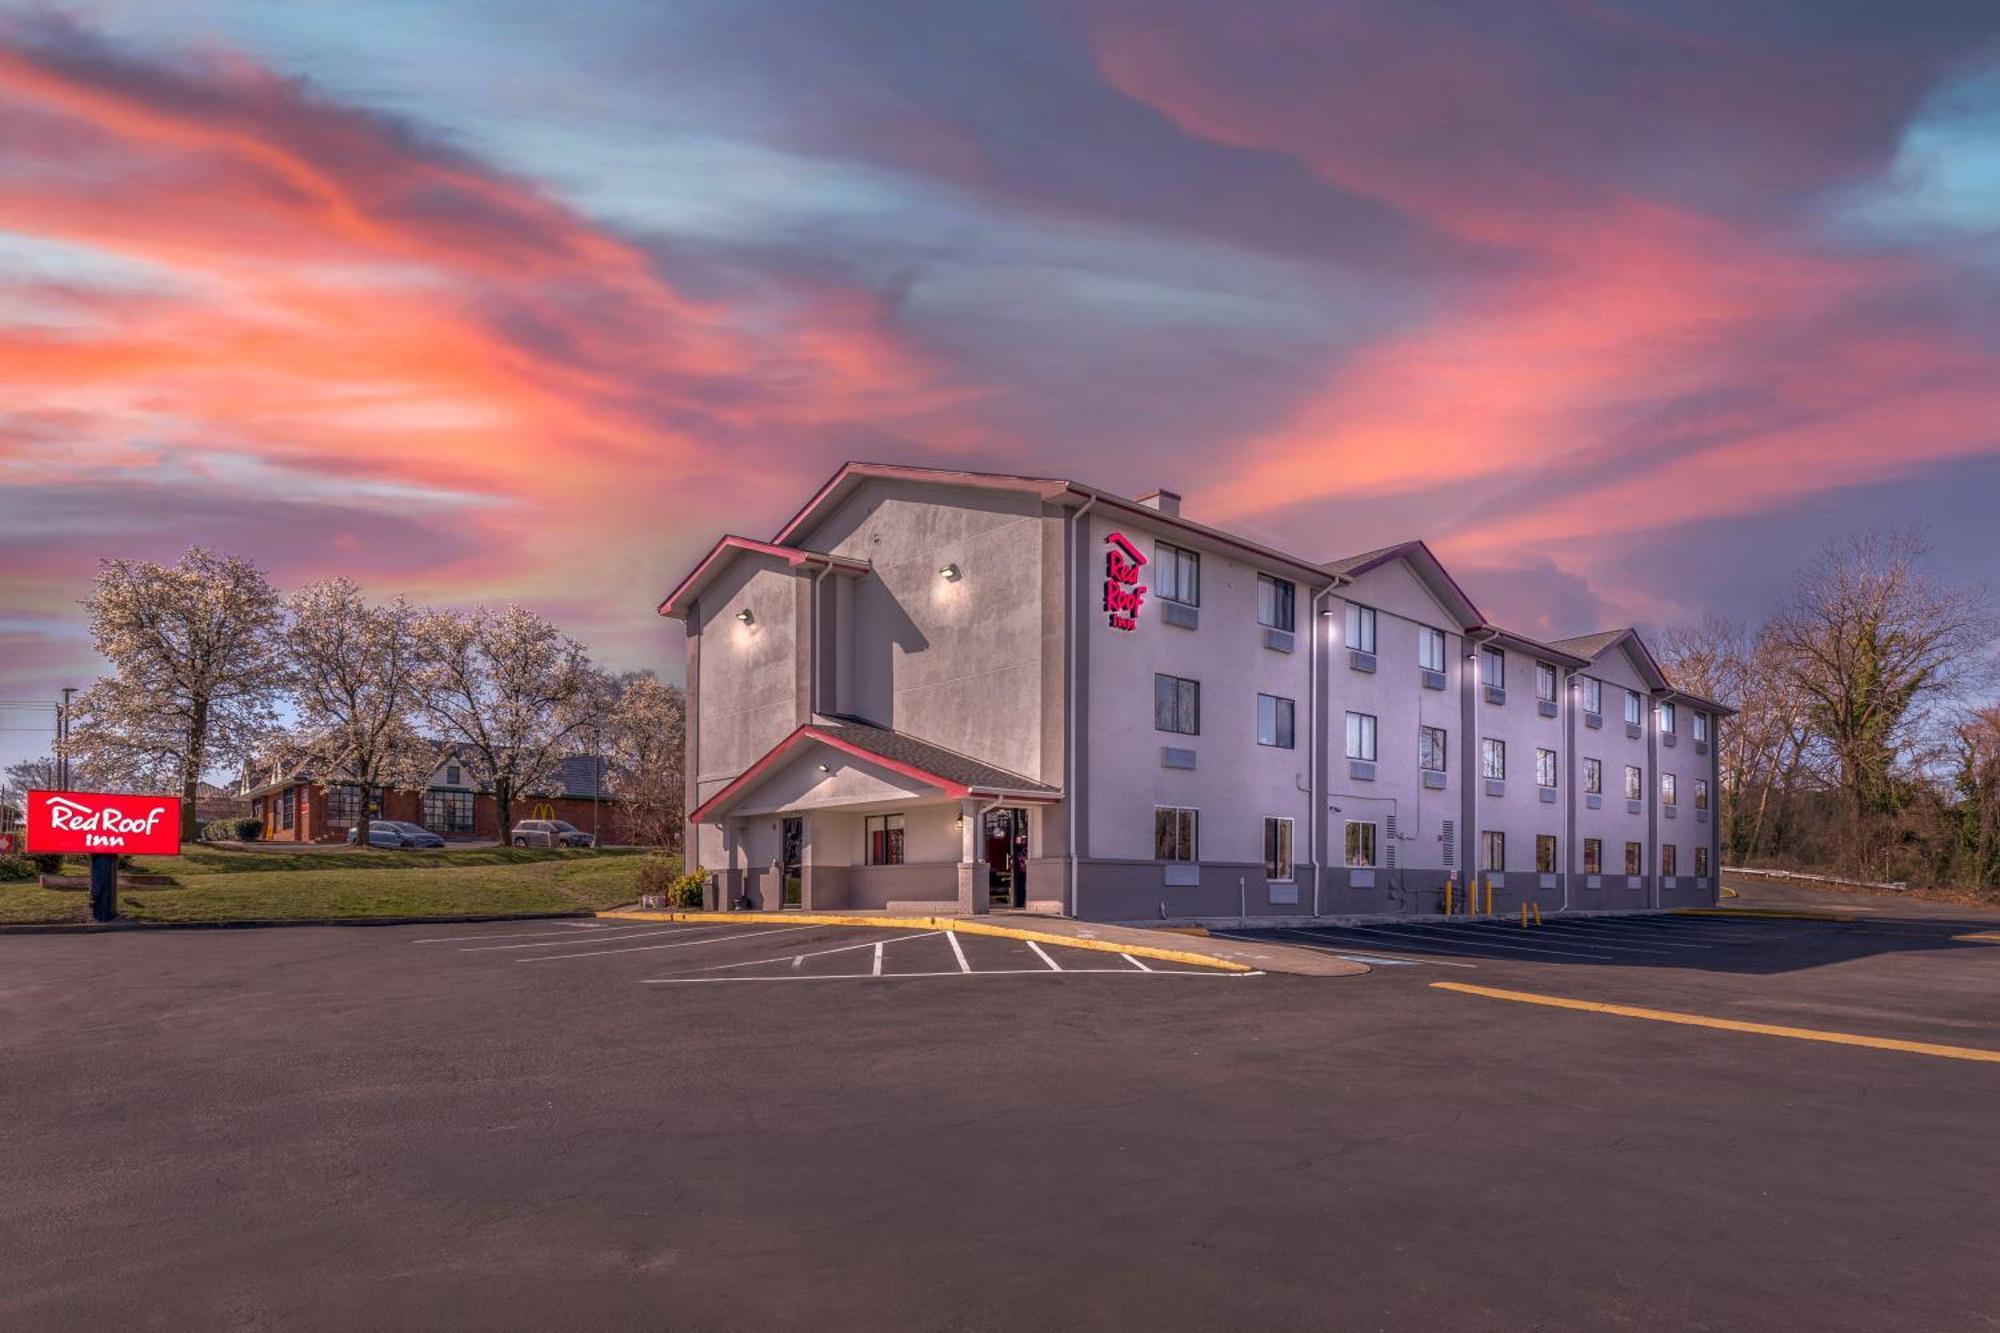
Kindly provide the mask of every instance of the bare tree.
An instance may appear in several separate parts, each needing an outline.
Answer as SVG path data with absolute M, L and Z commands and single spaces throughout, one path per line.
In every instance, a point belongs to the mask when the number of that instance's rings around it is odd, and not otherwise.
M 182 793 L 182 840 L 195 838 L 197 787 L 211 765 L 244 758 L 272 727 L 282 680 L 278 659 L 279 598 L 262 571 L 250 561 L 194 547 L 172 566 L 122 560 L 105 561 L 92 596 L 84 601 L 96 650 L 112 664 L 114 675 L 100 679 L 77 699 L 69 753 L 101 778 L 117 784 Z
M 1956 729 L 1958 767 L 1954 782 L 1960 799 L 1955 856 L 1957 881 L 1968 886 L 2000 885 L 2000 704 L 1991 704 L 1971 712 Z
M 517 606 L 498 611 L 482 608 L 466 613 L 438 612 L 426 616 L 422 632 L 434 655 L 423 677 L 424 709 L 433 726 L 454 743 L 476 778 L 493 790 L 502 838 L 512 826 L 514 800 L 529 793 L 560 794 L 561 764 L 589 737 L 609 699 L 608 681 L 592 666 L 582 645 L 536 614 Z
M 1870 816 L 1891 811 L 1896 797 L 1890 778 L 1899 752 L 1932 703 L 1960 685 L 1989 624 L 1983 594 L 1974 589 L 1943 584 L 1925 570 L 1926 549 L 1909 534 L 1868 534 L 1831 543 L 1801 575 L 1790 597 L 1771 621 L 1770 640 L 1785 675 L 1804 698 L 1814 730 L 1823 736 L 1837 764 L 1837 781 L 1847 809 L 1852 855 L 1858 865 L 1870 850 Z
M 680 687 L 660 682 L 650 671 L 623 675 L 617 683 L 617 696 L 604 729 L 612 792 L 626 807 L 636 842 L 679 850 L 685 821 L 683 767 L 685 735 L 685 697 Z
M 283 643 L 298 725 L 283 748 L 288 765 L 311 773 L 324 782 L 350 781 L 362 788 L 355 830 L 357 849 L 370 848 L 370 797 L 375 790 L 424 786 L 440 758 L 436 747 L 422 741 L 415 730 L 421 675 L 426 659 L 420 628 L 426 615 L 399 598 L 388 604 L 368 604 L 355 584 L 343 577 L 309 584 L 287 599 Z

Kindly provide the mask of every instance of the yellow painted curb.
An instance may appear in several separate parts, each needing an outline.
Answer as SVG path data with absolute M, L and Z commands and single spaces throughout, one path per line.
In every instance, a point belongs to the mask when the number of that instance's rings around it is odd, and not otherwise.
M 1169 933 L 1185 935 L 1193 937 L 1210 937 L 1210 932 L 1207 927 L 1196 925 L 1188 926 L 1168 926 L 1159 928 L 1162 933 Z
M 1721 897 L 1726 898 L 1736 898 L 1741 895 L 1735 890 L 1724 885 L 1721 890 Z
M 1958 941 L 1989 943 L 2000 944 L 2000 931 L 1990 931 L 1954 936 L 1953 938 Z
M 1747 908 L 1684 908 L 1673 910 L 1671 914 L 1685 916 L 1823 921 L 1851 923 L 1857 919 L 1854 915 L 1829 912 Z
M 996 924 L 962 916 L 891 917 L 799 912 L 727 912 L 610 910 L 597 913 L 599 918 L 644 921 L 755 925 L 762 924 L 824 925 L 898 929 L 915 928 L 1021 940 L 1211 968 L 1231 972 L 1253 972 L 1248 965 L 1192 951 L 1082 937 Z
M 1951 1046 L 1822 1030 L 1797 1028 L 1718 1018 L 1681 1012 L 1658 1010 L 1450 982 L 1432 982 L 1430 988 L 1530 1004 L 1738 1032 L 1920 1054 L 1976 1062 L 2000 1063 L 2000 1050 Z

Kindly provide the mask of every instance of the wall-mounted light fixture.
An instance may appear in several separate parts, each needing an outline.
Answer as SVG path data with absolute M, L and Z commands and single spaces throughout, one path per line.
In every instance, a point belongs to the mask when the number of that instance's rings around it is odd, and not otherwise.
M 948 563 L 939 569 L 939 575 L 947 581 L 956 583 L 962 576 L 962 571 L 956 563 Z
M 746 607 L 738 612 L 736 618 L 742 623 L 746 625 L 750 625 L 754 623 L 754 616 L 751 610 Z
M 830 766 L 825 763 L 820 763 L 818 766 L 819 771 L 823 773 L 830 773 Z

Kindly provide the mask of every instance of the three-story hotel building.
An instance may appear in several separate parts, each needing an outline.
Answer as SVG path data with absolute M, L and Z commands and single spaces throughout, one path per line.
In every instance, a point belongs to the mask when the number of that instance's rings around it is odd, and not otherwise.
M 857 463 L 842 467 L 770 541 L 724 536 L 658 608 L 687 627 L 689 858 L 712 872 L 723 906 L 971 912 L 1020 908 L 1102 920 L 1285 918 L 1433 914 L 1476 881 L 1496 912 L 1642 910 L 1713 903 L 1719 882 L 1718 729 L 1731 709 L 1674 688 L 1632 629 L 1545 642 L 1490 623 L 1425 545 L 1417 541 L 1332 561 L 1309 560 L 1183 517 L 1171 491 L 1133 499 L 1072 481 Z

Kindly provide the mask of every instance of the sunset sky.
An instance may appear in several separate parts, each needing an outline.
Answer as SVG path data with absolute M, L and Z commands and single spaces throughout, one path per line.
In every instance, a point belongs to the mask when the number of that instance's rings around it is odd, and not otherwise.
M 651 612 L 672 581 L 724 529 L 766 537 L 843 458 L 946 464 L 1184 492 L 1185 511 L 1322 559 L 1425 535 L 1490 614 L 1530 634 L 1761 613 L 1792 568 L 1829 536 L 1868 526 L 1921 526 L 1949 573 L 1973 579 L 2000 565 L 2000 7 L 1976 4 L 1694 1 L 881 3 L 105 0 L 0 11 L 0 698 L 45 697 L 97 674 L 77 605 L 101 556 L 170 558 L 197 541 L 259 559 L 281 583 L 346 572 L 376 593 L 443 602 L 524 601 L 556 617 L 615 667 L 681 672 L 679 630 Z M 40 743 L 0 733 L 0 760 Z

